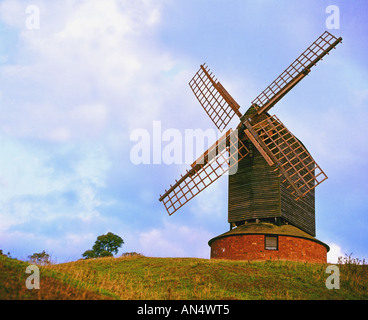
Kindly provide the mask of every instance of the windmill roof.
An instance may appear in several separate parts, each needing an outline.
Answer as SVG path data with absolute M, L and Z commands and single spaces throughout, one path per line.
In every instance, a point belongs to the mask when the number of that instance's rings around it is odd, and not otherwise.
M 257 223 L 246 223 L 220 235 L 211 239 L 208 243 L 211 247 L 212 242 L 218 239 L 225 237 L 238 235 L 261 234 L 268 234 L 286 236 L 302 238 L 317 242 L 321 244 L 326 247 L 327 251 L 329 251 L 329 246 L 305 232 L 300 229 L 289 224 L 281 225 L 280 226 L 270 223 L 261 222 Z

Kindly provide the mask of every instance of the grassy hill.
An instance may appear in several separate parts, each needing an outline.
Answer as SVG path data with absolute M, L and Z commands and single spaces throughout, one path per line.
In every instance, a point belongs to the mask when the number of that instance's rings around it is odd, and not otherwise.
M 25 281 L 29 274 L 24 273 L 28 263 L 0 255 L 0 299 L 130 299 L 141 300 L 182 299 L 186 300 L 207 299 L 263 299 L 267 300 L 280 299 L 303 299 L 314 300 L 337 299 L 368 299 L 368 265 L 339 264 L 340 274 L 340 289 L 327 290 L 325 282 L 329 274 L 325 273 L 327 264 L 316 264 L 278 261 L 257 262 L 239 261 L 213 260 L 193 258 L 156 258 L 137 256 L 130 257 L 106 258 L 83 260 L 66 263 L 40 267 L 40 290 L 28 290 L 25 286 Z

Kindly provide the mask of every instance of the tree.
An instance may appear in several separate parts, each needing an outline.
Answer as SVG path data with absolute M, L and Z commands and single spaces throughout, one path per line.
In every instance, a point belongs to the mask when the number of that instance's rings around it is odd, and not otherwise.
M 50 259 L 50 255 L 45 252 L 45 250 L 44 250 L 40 253 L 34 253 L 33 255 L 29 255 L 28 258 L 30 262 L 39 265 L 48 265 L 51 263 Z
M 96 241 L 92 248 L 92 250 L 88 250 L 83 253 L 82 255 L 85 259 L 101 257 L 110 257 L 114 255 L 112 254 L 117 254 L 118 250 L 124 243 L 123 239 L 121 237 L 110 232 L 106 233 L 108 234 L 98 236 Z

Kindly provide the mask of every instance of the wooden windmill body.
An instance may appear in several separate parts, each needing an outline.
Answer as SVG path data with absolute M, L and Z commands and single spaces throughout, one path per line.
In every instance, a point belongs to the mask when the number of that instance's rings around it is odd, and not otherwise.
M 302 198 L 296 201 L 289 190 L 282 181 L 286 179 L 283 175 L 279 176 L 265 160 L 256 148 L 249 144 L 250 154 L 238 163 L 237 173 L 229 176 L 228 205 L 228 220 L 231 228 L 242 225 L 246 222 L 255 221 L 266 221 L 278 224 L 285 222 L 292 224 L 311 235 L 316 236 L 315 225 L 315 191 L 314 189 L 309 192 Z
M 229 173 L 228 221 L 231 230 L 210 240 L 212 258 L 265 260 L 266 259 L 280 259 L 325 262 L 328 246 L 314 238 L 316 234 L 315 219 L 315 187 L 327 179 L 326 175 L 314 160 L 301 141 L 294 136 L 276 116 L 271 116 L 268 112 L 273 106 L 310 72 L 311 68 L 342 41 L 326 31 L 314 42 L 274 81 L 252 101 L 251 106 L 243 115 L 240 111 L 240 106 L 217 80 L 204 63 L 189 83 L 196 97 L 217 128 L 222 131 L 236 114 L 241 121 L 235 130 L 230 129 L 222 137 L 191 165 L 191 168 L 160 197 L 170 215 L 174 213 L 195 196 L 225 173 Z

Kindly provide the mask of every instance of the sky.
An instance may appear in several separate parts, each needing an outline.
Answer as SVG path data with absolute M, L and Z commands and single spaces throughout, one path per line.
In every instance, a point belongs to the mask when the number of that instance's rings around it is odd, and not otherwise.
M 368 1 L 333 1 L 157 0 L 94 0 L 34 1 L 1 0 L 0 8 L 0 249 L 19 259 L 46 250 L 56 263 L 80 259 L 84 251 L 91 249 L 97 236 L 111 231 L 125 239 L 120 252 L 138 252 L 147 256 L 210 258 L 208 240 L 229 230 L 227 219 L 227 176 L 222 177 L 170 217 L 158 199 L 205 149 L 186 145 L 195 129 L 218 134 L 187 84 L 204 61 L 245 112 L 254 98 L 262 91 L 314 41 L 326 30 L 344 41 L 313 68 L 310 74 L 270 110 L 300 139 L 329 178 L 316 188 L 316 237 L 330 246 L 328 261 L 332 263 L 345 254 L 367 260 L 368 202 L 368 128 L 366 121 L 368 114 Z M 212 134 L 204 147 L 216 141 Z M 229 126 L 234 128 L 238 121 L 234 118 Z

